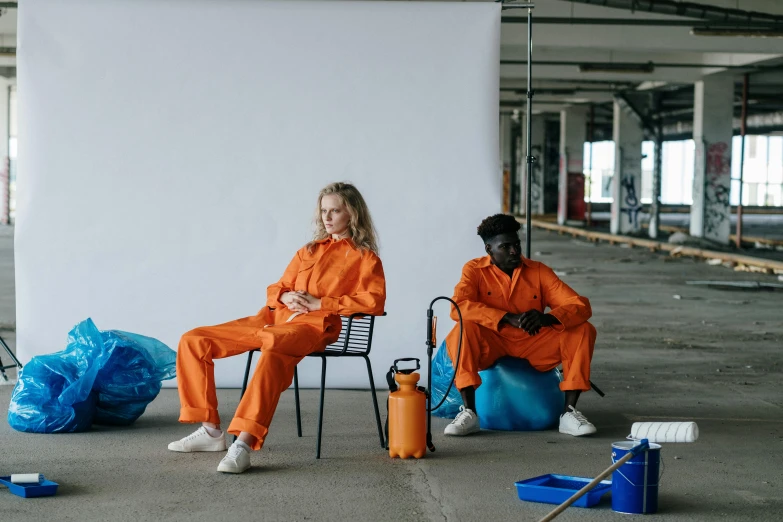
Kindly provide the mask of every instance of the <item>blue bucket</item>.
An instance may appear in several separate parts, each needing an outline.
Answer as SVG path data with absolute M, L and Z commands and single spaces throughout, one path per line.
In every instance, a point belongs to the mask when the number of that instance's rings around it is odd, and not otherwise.
M 649 443 L 650 449 L 638 454 L 612 473 L 612 510 L 619 513 L 636 514 L 651 514 L 657 512 L 658 504 L 658 490 L 660 463 L 660 445 L 653 443 Z M 639 442 L 633 441 L 620 441 L 612 444 L 612 463 L 616 462 L 626 455 Z

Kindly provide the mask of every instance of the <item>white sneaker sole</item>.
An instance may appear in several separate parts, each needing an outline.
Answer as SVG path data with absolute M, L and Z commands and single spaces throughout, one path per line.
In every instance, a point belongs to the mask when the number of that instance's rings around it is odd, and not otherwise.
M 239 474 L 245 471 L 250 468 L 250 464 L 246 465 L 248 466 L 238 468 L 228 464 L 224 465 L 221 461 L 217 469 L 218 472 L 234 474 Z
M 565 430 L 561 428 L 559 430 L 560 433 L 570 435 L 576 437 L 593 435 L 597 432 L 596 428 L 591 431 L 585 432 L 574 432 L 566 430 Z
M 186 449 L 179 441 L 169 443 L 168 448 L 170 451 L 187 453 L 194 452 L 213 452 L 226 451 L 227 447 L 224 440 L 221 444 L 216 444 L 212 446 Z
M 466 436 L 480 431 L 480 428 L 481 427 L 477 426 L 473 428 L 462 432 L 454 432 L 444 431 L 444 435 L 447 436 Z

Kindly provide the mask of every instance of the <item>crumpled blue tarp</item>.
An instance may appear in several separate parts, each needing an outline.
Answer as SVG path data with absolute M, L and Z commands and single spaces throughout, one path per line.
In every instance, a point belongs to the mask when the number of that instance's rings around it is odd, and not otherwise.
M 432 407 L 437 406 L 443 399 L 444 395 L 455 372 L 452 362 L 448 354 L 445 339 L 433 358 L 432 365 L 431 398 Z M 455 383 L 449 392 L 448 396 L 440 407 L 432 411 L 434 416 L 445 418 L 454 418 L 459 412 L 459 408 L 464 404 Z
M 21 371 L 12 395 L 8 413 L 8 423 L 18 431 L 41 433 L 59 433 L 85 431 L 93 424 L 126 425 L 132 424 L 161 390 L 161 381 L 176 377 L 176 353 L 157 339 L 120 331 L 99 331 L 89 317 L 74 327 L 69 334 L 68 345 L 64 351 L 34 357 Z

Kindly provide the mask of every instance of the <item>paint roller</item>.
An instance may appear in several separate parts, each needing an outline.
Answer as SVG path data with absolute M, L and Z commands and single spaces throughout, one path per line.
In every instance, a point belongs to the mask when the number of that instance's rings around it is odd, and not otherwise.
M 14 484 L 40 484 L 44 479 L 44 475 L 39 473 L 25 473 L 23 474 L 12 474 L 10 477 L 10 482 Z

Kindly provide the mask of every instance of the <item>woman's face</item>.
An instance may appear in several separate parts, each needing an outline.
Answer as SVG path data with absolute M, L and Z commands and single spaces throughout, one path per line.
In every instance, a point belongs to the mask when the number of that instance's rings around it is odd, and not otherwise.
M 350 217 L 348 210 L 340 198 L 335 195 L 324 195 L 321 200 L 321 218 L 327 233 L 336 238 L 348 236 Z

